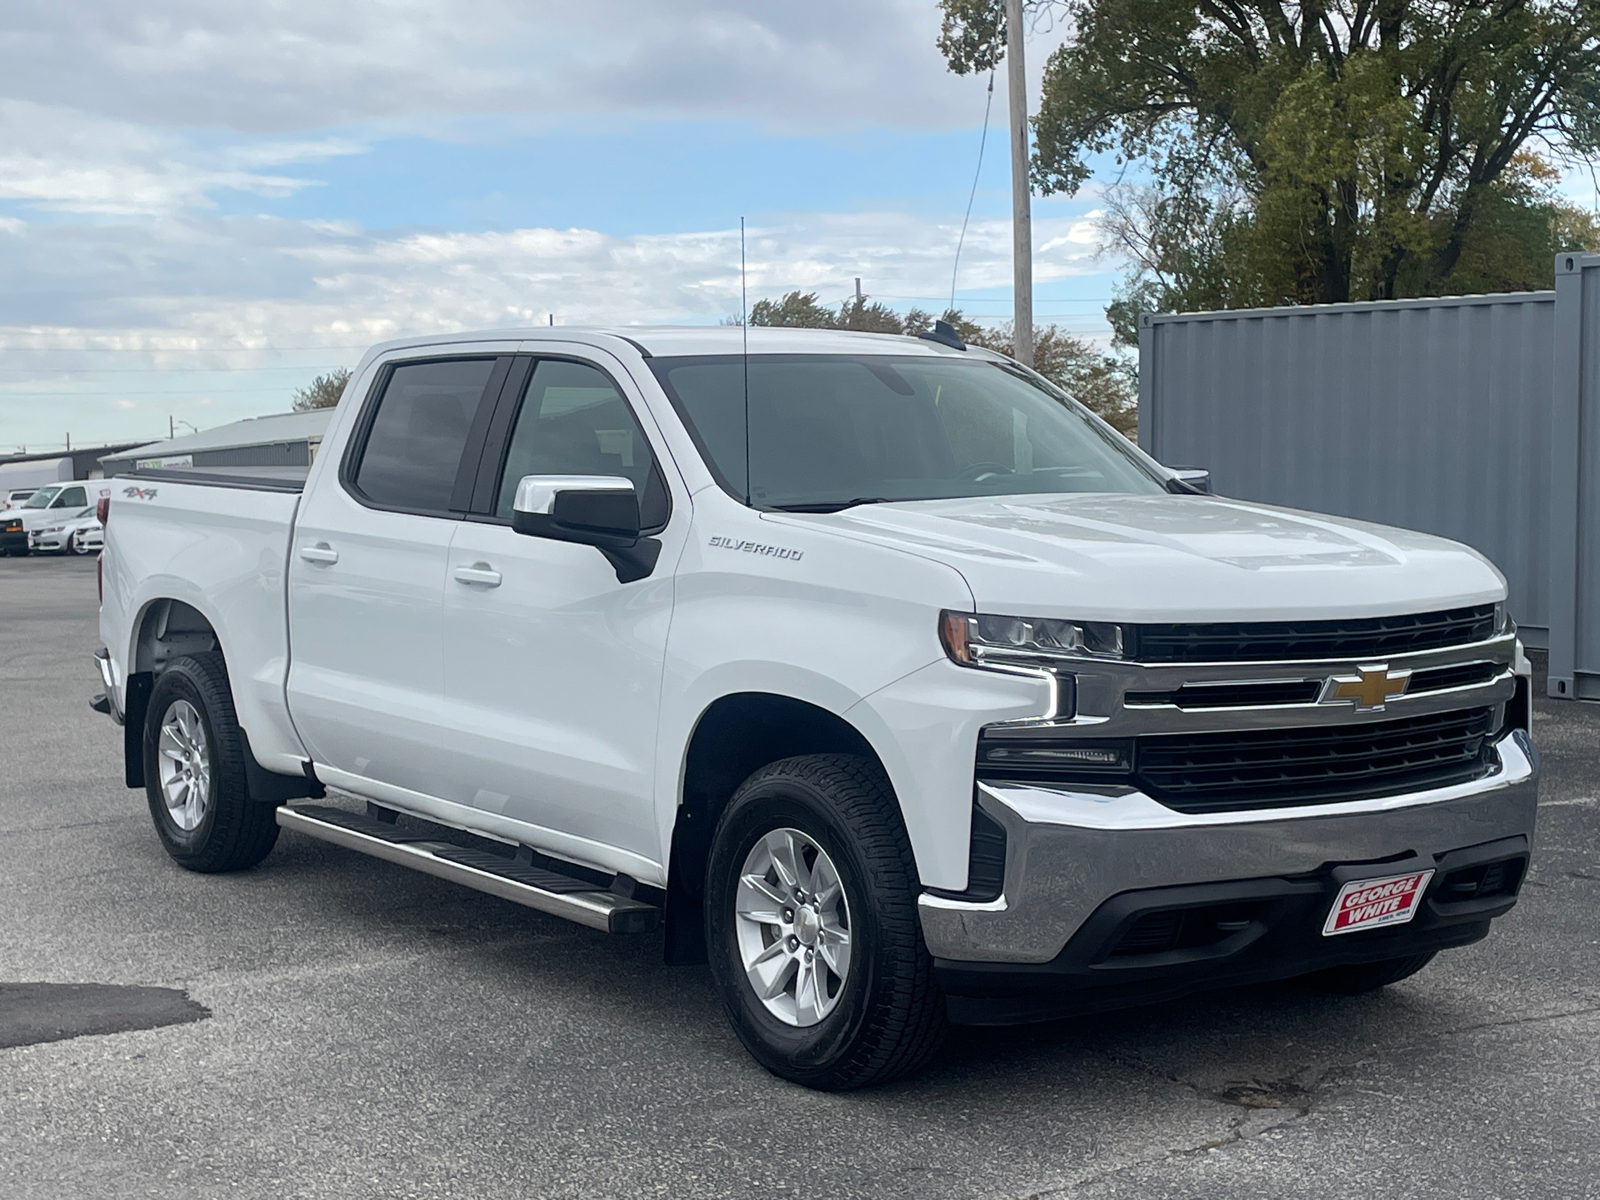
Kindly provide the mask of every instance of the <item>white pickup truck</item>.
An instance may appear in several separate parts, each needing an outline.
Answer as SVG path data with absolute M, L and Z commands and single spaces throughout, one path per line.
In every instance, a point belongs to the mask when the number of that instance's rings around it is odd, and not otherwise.
M 813 1088 L 855 1088 L 913 1070 L 935 1051 L 947 1022 L 1026 1021 L 1301 975 L 1346 992 L 1379 987 L 1416 971 L 1439 950 L 1476 941 L 1513 905 L 1528 862 L 1537 804 L 1528 665 L 1505 610 L 1505 581 L 1479 553 L 1435 537 L 1208 496 L 1202 474 L 1163 468 L 1038 376 L 943 329 L 928 339 L 775 329 L 558 329 L 412 339 L 378 346 L 357 368 L 306 477 L 154 470 L 115 480 L 106 520 L 98 707 L 123 724 L 127 785 L 145 788 L 159 838 L 177 863 L 200 872 L 253 867 L 286 827 L 618 934 L 663 929 L 669 962 L 708 962 L 737 1035 L 767 1069 Z

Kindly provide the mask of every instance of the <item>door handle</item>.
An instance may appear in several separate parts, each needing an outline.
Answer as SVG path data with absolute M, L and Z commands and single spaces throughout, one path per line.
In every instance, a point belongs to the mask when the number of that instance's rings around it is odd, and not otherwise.
M 328 565 L 336 563 L 339 557 L 338 552 L 324 542 L 320 542 L 313 545 L 305 545 L 300 548 L 299 553 L 300 558 L 308 563 Z
M 498 587 L 503 580 L 500 573 L 492 569 L 485 563 L 480 562 L 471 566 L 456 567 L 453 574 L 457 582 L 470 585 L 481 585 L 487 587 Z

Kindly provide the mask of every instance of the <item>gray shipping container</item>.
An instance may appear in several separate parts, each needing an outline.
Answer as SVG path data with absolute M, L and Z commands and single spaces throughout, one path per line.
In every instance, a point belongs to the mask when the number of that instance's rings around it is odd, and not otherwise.
M 1139 444 L 1166 464 L 1209 468 L 1219 494 L 1432 532 L 1467 543 L 1492 559 L 1508 578 L 1511 608 L 1529 645 L 1550 650 L 1550 692 L 1553 696 L 1600 698 L 1600 255 L 1559 255 L 1553 292 L 1140 317 Z

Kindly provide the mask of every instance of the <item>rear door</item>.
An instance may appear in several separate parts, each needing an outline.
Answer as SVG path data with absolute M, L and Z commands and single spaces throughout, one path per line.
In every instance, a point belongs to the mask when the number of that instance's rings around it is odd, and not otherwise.
M 436 745 L 443 680 L 442 600 L 447 550 L 469 502 L 488 421 L 511 361 L 509 355 L 436 355 L 390 363 L 381 371 L 357 421 L 336 474 L 325 474 L 304 498 L 290 548 L 288 596 L 291 645 L 288 702 L 296 726 L 319 767 L 429 795 L 443 795 L 445 784 Z
M 669 465 L 644 431 L 655 428 L 626 375 L 598 352 L 575 347 L 569 356 L 555 352 L 520 361 L 504 394 L 480 469 L 475 511 L 454 530 L 445 585 L 444 746 L 456 799 L 486 812 L 541 827 L 546 848 L 621 867 L 628 860 L 594 854 L 595 844 L 617 848 L 658 864 L 661 851 L 653 805 L 653 765 L 662 671 L 672 600 L 672 567 L 680 555 L 690 509 L 682 496 L 675 511 L 668 489 Z M 655 571 L 643 580 L 619 584 L 614 566 L 594 547 L 515 534 L 509 522 L 517 481 L 529 474 L 602 475 L 629 477 L 641 497 L 643 528 L 664 543 Z

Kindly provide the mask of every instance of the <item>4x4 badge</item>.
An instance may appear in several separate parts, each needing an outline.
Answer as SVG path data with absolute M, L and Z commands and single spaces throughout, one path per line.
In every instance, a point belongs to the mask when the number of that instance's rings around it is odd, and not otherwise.
M 1359 667 L 1359 674 L 1330 676 L 1325 682 L 1318 698 L 1320 704 L 1354 704 L 1357 711 L 1373 711 L 1383 709 L 1387 701 L 1405 694 L 1412 673 L 1410 669 L 1390 671 L 1387 664 Z

